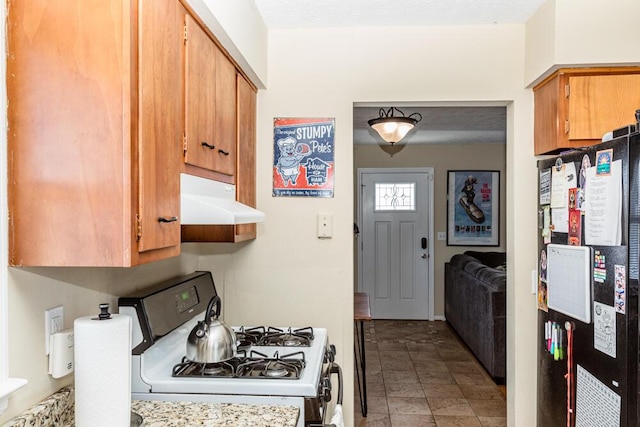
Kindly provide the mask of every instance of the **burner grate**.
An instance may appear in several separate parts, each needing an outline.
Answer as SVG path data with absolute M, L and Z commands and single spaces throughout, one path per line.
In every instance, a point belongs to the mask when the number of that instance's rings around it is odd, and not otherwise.
M 297 352 L 280 357 L 276 351 L 273 358 L 253 359 L 238 366 L 238 377 L 245 378 L 291 379 L 299 379 L 306 364 L 303 352 Z
M 266 330 L 264 326 L 255 327 L 251 328 L 245 328 L 243 325 L 239 330 L 235 331 L 237 339 L 242 347 L 253 345 L 257 345 L 261 338 L 266 334 Z
M 175 377 L 205 377 L 230 378 L 235 377 L 238 364 L 236 358 L 224 362 L 216 363 L 203 363 L 193 362 L 184 357 L 183 357 L 182 362 L 177 364 L 173 367 L 172 376 Z
M 313 341 L 314 337 L 313 330 L 311 327 L 296 329 L 289 328 L 287 331 L 277 328 L 269 327 L 267 331 L 256 345 L 263 346 L 303 347 L 309 347 Z
M 193 362 L 183 356 L 182 362 L 175 365 L 172 371 L 172 377 L 237 378 L 287 379 L 300 379 L 306 363 L 304 352 L 298 352 L 280 356 L 277 351 L 272 358 L 256 351 L 251 351 L 250 357 L 242 356 L 236 357 L 224 362 L 210 364 Z

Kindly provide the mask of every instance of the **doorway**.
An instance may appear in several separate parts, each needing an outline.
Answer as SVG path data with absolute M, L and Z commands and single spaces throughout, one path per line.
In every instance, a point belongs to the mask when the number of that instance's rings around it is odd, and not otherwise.
M 434 282 L 432 249 L 433 235 L 433 168 L 360 168 L 358 172 L 358 229 L 360 234 L 358 241 L 358 290 L 369 294 L 372 319 L 395 319 L 434 320 Z

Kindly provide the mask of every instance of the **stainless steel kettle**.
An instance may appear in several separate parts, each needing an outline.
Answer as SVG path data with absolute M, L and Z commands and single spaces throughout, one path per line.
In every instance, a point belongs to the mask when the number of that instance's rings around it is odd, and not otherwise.
M 193 362 L 202 363 L 216 363 L 228 360 L 236 356 L 237 352 L 237 339 L 233 330 L 218 319 L 221 309 L 221 301 L 220 297 L 216 295 L 211 300 L 208 305 L 203 321 L 198 321 L 197 325 L 193 328 L 188 337 L 186 351 L 186 358 Z

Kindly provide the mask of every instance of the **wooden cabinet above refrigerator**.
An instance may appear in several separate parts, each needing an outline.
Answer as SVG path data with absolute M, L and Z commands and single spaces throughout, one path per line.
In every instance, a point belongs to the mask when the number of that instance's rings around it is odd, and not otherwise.
M 635 122 L 635 110 L 640 108 L 640 67 L 614 67 L 610 68 L 598 68 L 560 69 L 534 87 L 535 112 L 534 117 L 534 151 L 535 155 L 555 154 L 568 149 L 593 145 L 600 142 L 604 134 L 612 130 Z

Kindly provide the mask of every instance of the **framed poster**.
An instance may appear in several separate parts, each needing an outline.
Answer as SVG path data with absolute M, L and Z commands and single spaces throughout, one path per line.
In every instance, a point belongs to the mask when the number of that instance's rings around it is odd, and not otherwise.
M 499 246 L 499 184 L 500 178 L 498 171 L 468 170 L 466 171 L 448 171 L 447 192 L 447 246 Z
M 334 191 L 334 156 L 335 118 L 274 118 L 274 125 L 273 195 L 275 196 L 333 197 Z

